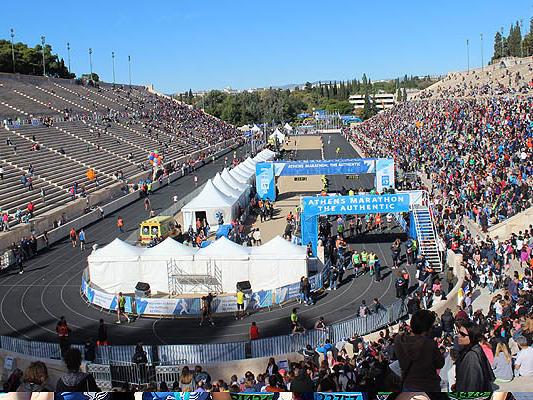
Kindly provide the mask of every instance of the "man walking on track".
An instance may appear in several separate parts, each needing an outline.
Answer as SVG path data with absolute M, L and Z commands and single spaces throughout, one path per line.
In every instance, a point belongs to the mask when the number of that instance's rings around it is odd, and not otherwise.
M 124 222 L 121 216 L 119 216 L 117 220 L 117 226 L 120 233 L 124 233 Z
M 71 228 L 70 233 L 69 231 L 69 235 L 72 245 L 72 247 L 75 248 L 77 243 L 77 236 L 76 232 L 74 228 Z
M 56 331 L 58 335 L 60 348 L 61 350 L 61 356 L 63 356 L 68 349 L 69 347 L 69 337 L 70 329 L 68 326 L 64 316 L 61 316 L 56 326 Z
M 126 318 L 128 323 L 130 323 L 131 322 L 129 317 L 126 313 L 125 310 L 125 306 L 126 300 L 122 292 L 119 292 L 119 293 L 117 297 L 117 324 L 121 324 L 121 316 L 122 314 Z
M 80 242 L 80 247 L 81 251 L 84 251 L 85 246 L 85 242 L 86 238 L 85 233 L 83 229 L 84 228 L 82 228 L 79 233 L 78 238 Z

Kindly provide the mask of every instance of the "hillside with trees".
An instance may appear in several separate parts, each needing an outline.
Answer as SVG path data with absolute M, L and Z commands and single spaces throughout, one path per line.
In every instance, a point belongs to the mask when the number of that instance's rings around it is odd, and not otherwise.
M 348 102 L 349 96 L 354 94 L 365 95 L 365 109 L 360 111 L 360 117 L 367 119 L 377 112 L 375 105 L 370 100 L 371 95 L 382 92 L 389 93 L 397 93 L 400 101 L 407 98 L 406 89 L 423 89 L 436 82 L 429 77 L 410 77 L 406 75 L 402 78 L 373 82 L 364 73 L 361 80 L 336 81 L 320 82 L 314 84 L 307 82 L 300 87 L 296 86 L 293 90 L 272 88 L 234 93 L 229 93 L 218 90 L 213 90 L 201 95 L 194 96 L 192 90 L 173 96 L 176 98 L 237 126 L 253 123 L 266 122 L 270 123 L 293 122 L 297 120 L 297 115 L 301 113 L 311 113 L 317 109 L 323 109 L 330 112 L 338 112 L 342 115 L 353 114 L 353 105 Z
M 15 69 L 16 73 L 28 75 L 43 75 L 43 48 L 39 43 L 34 47 L 30 47 L 23 43 L 14 43 L 13 46 L 15 58 Z M 52 52 L 52 48 L 49 44 L 45 44 L 44 49 L 44 54 L 46 73 L 49 76 L 61 78 L 74 78 L 75 74 L 69 73 L 68 69 L 65 65 L 64 60 Z M 13 73 L 13 58 L 11 42 L 7 40 L 0 40 L 0 72 Z

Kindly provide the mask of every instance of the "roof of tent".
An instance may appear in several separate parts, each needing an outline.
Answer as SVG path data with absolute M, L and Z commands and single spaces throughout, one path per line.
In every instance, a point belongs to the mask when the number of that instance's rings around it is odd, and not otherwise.
M 249 249 L 245 247 L 241 246 L 223 236 L 208 246 L 199 250 L 196 255 L 196 259 L 205 259 L 214 258 L 226 260 L 245 260 L 249 258 Z
M 217 173 L 213 179 L 213 183 L 217 189 L 227 196 L 238 198 L 241 196 L 243 191 L 237 189 L 233 187 L 224 180 L 221 176 L 219 172 L 217 172 Z
M 291 125 L 287 123 L 284 125 L 284 129 L 288 131 L 292 131 L 294 129 L 290 126 Z
M 170 259 L 174 257 L 181 260 L 186 259 L 192 260 L 194 255 L 196 252 L 193 248 L 178 242 L 172 238 L 168 237 L 162 242 L 152 248 L 148 248 L 144 250 L 143 258 L 147 257 L 152 258 L 166 258 Z
M 251 167 L 245 164 L 241 163 L 234 169 L 237 170 L 242 176 L 244 173 L 244 176 L 250 177 L 255 174 L 255 167 Z
M 129 259 L 137 259 L 144 251 L 144 249 L 139 247 L 133 246 L 125 242 L 118 238 L 115 238 L 112 242 L 101 248 L 95 250 L 88 256 L 93 261 L 115 259 L 120 259 L 126 261 Z
M 257 162 L 258 161 L 254 161 L 251 157 L 249 157 L 241 163 L 254 169 L 255 171 L 255 166 Z
M 250 186 L 237 180 L 232 176 L 227 168 L 224 168 L 224 169 L 221 174 L 222 179 L 230 186 L 242 192 L 243 192 Z
M 232 177 L 239 182 L 240 182 L 243 184 L 245 184 L 249 182 L 250 176 L 246 176 L 243 172 L 238 169 L 234 168 L 229 172 Z
M 261 130 L 255 123 L 254 126 L 250 129 L 254 132 L 260 132 Z
M 279 236 L 276 236 L 268 242 L 260 246 L 254 247 L 251 248 L 250 253 L 251 258 L 285 259 L 306 259 L 307 255 L 307 249 L 302 246 L 296 245 L 286 240 Z
M 207 181 L 207 182 L 201 192 L 193 199 L 182 208 L 182 210 L 198 209 L 213 208 L 217 208 L 225 206 L 232 206 L 236 203 L 236 199 L 225 195 L 219 190 L 215 187 L 211 179 Z

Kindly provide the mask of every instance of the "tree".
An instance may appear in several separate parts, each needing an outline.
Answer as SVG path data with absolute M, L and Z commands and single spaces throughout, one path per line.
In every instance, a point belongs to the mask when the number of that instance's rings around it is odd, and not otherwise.
M 508 52 L 510 56 L 517 57 L 521 56 L 521 45 L 522 37 L 520 27 L 518 21 L 516 24 L 511 26 L 509 35 L 507 40 L 508 48 Z
M 305 91 L 310 92 L 312 89 L 312 84 L 310 82 L 306 82 L 305 85 Z
M 42 54 L 43 49 L 41 45 L 37 45 L 33 48 L 28 47 L 25 43 L 14 43 L 13 47 L 15 55 L 15 65 L 17 73 L 28 75 L 42 75 L 43 71 L 43 59 Z M 68 69 L 65 67 L 63 59 L 60 59 L 57 54 L 52 54 L 52 47 L 47 44 L 44 49 L 45 57 L 45 62 L 46 72 L 48 76 L 71 79 L 75 77 L 75 74 L 69 73 Z M 13 72 L 13 64 L 12 57 L 11 42 L 6 40 L 0 40 L 0 72 L 5 72 L 9 73 Z
M 363 112 L 363 119 L 368 119 L 377 114 L 378 111 L 374 101 L 373 100 L 368 93 L 367 95 L 366 93 L 365 98 Z
M 494 51 L 492 59 L 493 63 L 496 60 L 501 58 L 502 56 L 503 44 L 503 40 L 502 36 L 499 31 L 495 33 L 494 44 Z

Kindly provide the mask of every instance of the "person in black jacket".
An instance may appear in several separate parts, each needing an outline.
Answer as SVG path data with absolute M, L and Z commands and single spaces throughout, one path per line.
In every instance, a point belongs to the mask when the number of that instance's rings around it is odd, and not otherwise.
M 92 375 L 80 371 L 80 369 L 82 358 L 81 352 L 76 348 L 70 348 L 65 352 L 64 361 L 67 367 L 68 372 L 59 379 L 56 386 L 56 392 L 100 392 L 100 388 L 98 387 L 94 378 Z
M 309 393 L 314 392 L 314 386 L 312 381 L 309 375 L 310 371 L 308 366 L 301 365 L 295 369 L 296 376 L 291 384 L 290 388 L 291 392 L 300 393 Z
M 455 319 L 450 309 L 446 307 L 446 309 L 442 315 L 441 318 L 442 327 L 443 331 L 447 334 L 449 334 L 453 333 L 455 321 Z
M 458 343 L 462 349 L 456 362 L 456 382 L 454 391 L 463 392 L 489 392 L 493 390 L 492 383 L 495 379 L 493 371 L 489 362 L 483 350 L 479 344 L 482 335 L 479 327 L 470 321 L 465 320 L 460 322 L 457 332 Z

